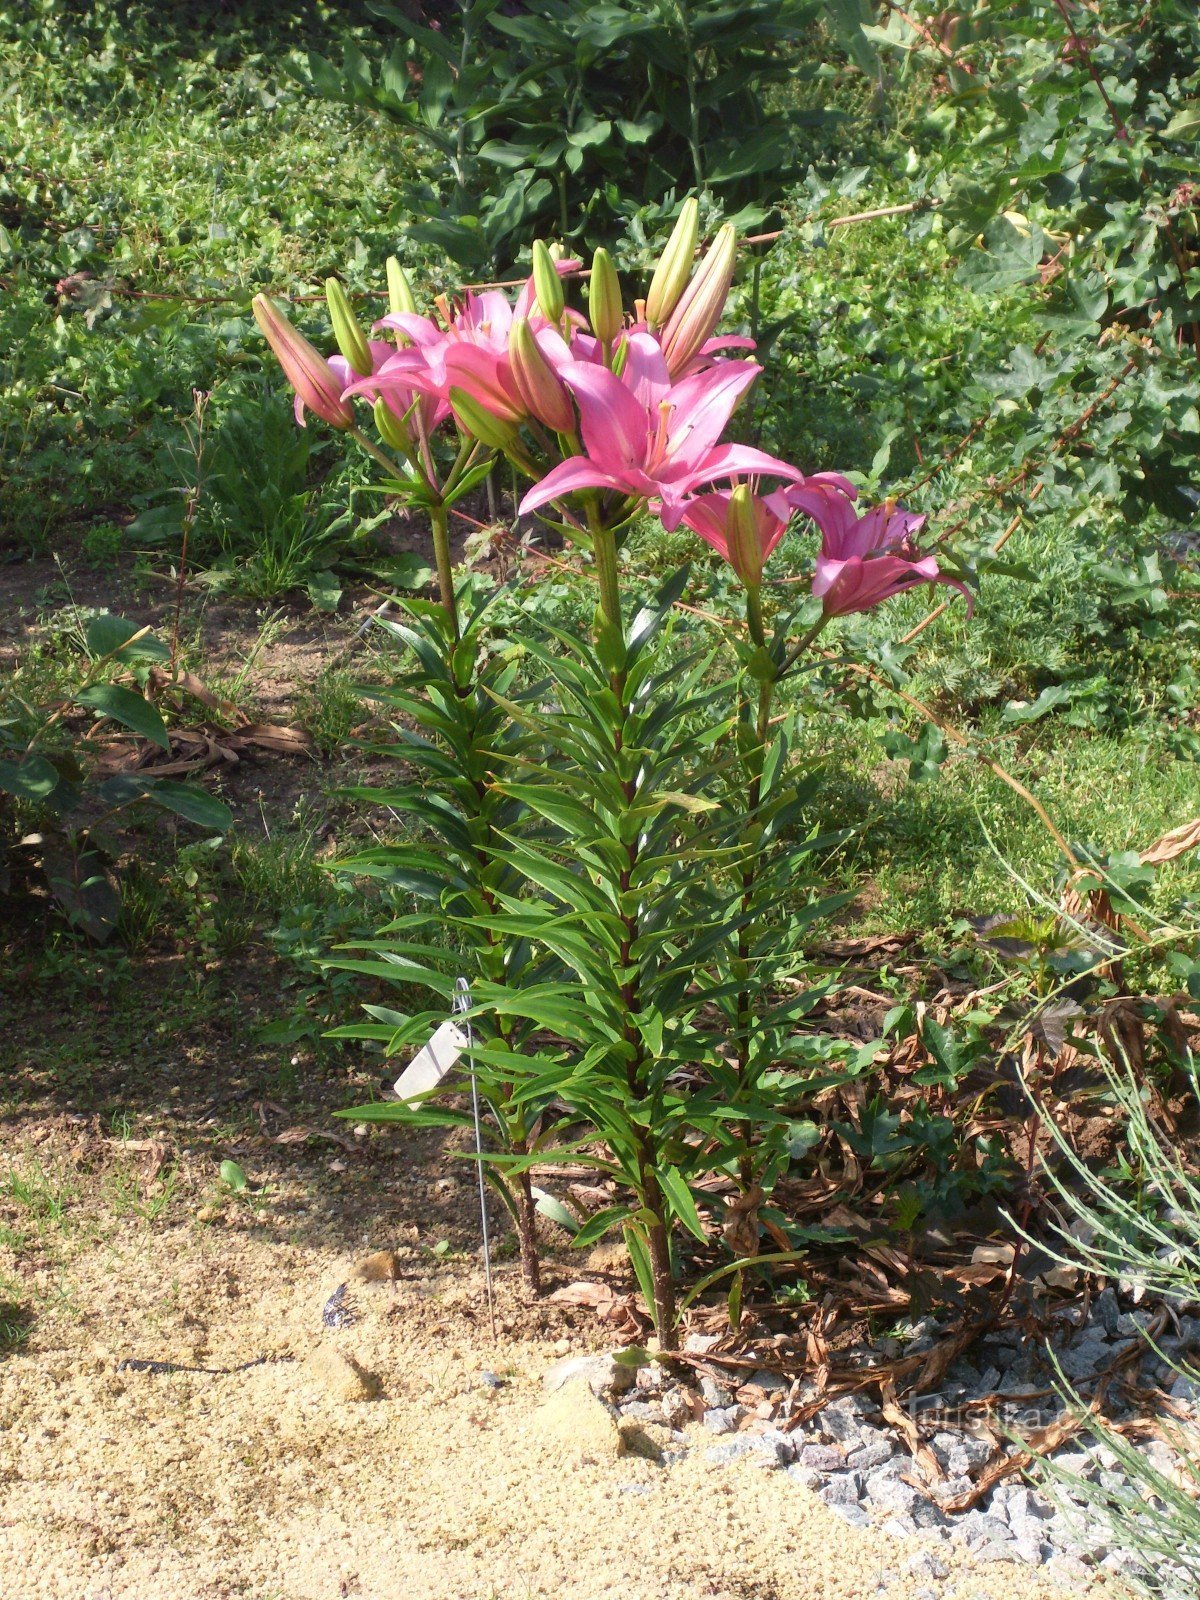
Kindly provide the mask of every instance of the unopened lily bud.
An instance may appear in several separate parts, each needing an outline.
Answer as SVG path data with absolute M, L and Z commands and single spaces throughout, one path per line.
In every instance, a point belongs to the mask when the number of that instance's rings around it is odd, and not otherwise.
M 369 376 L 373 370 L 372 358 L 367 339 L 356 319 L 340 282 L 332 277 L 326 280 L 326 298 L 335 338 L 342 355 L 353 369 L 361 376 Z
M 609 253 L 602 247 L 595 251 L 589 285 L 589 315 L 593 332 L 606 345 L 610 344 L 619 336 L 623 323 L 623 310 L 619 278 Z
M 488 448 L 503 451 L 511 447 L 518 437 L 518 429 L 515 424 L 503 420 L 494 416 L 465 391 L 453 386 L 449 392 L 449 400 L 456 419 L 463 432 L 473 437 Z
M 396 257 L 390 255 L 386 262 L 386 272 L 390 313 L 394 315 L 405 314 L 415 314 L 417 309 L 411 286 L 402 266 Z
M 552 261 L 556 263 L 562 261 L 566 254 L 566 249 L 562 242 L 557 240 L 551 242 L 548 247 L 548 252 Z
M 302 412 L 306 407 L 338 430 L 349 428 L 354 420 L 350 404 L 342 399 L 341 384 L 326 360 L 294 326 L 269 297 L 259 294 L 252 301 L 253 315 L 296 393 L 297 420 L 303 422 Z
M 517 317 L 512 321 L 508 347 L 512 376 L 521 398 L 531 415 L 557 433 L 572 433 L 576 424 L 574 408 L 564 385 L 539 346 L 526 317 Z
M 374 419 L 378 433 L 385 444 L 408 459 L 411 441 L 400 418 L 396 416 L 381 396 L 376 400 L 373 410 Z
M 732 281 L 737 247 L 737 236 L 733 223 L 726 223 L 722 227 L 663 330 L 661 344 L 669 372 L 673 377 L 683 369 L 712 334 L 721 317 Z
M 690 197 L 684 204 L 671 236 L 657 264 L 646 300 L 645 317 L 652 330 L 665 322 L 675 307 L 688 284 L 699 236 L 699 206 L 696 197 Z
M 753 498 L 749 486 L 742 484 L 734 488 L 730 496 L 726 528 L 730 563 L 748 589 L 761 586 L 763 568 L 763 553 L 761 536 Z
M 543 241 L 538 240 L 533 243 L 532 258 L 533 265 L 532 272 L 537 302 L 542 315 L 552 324 L 557 325 L 561 320 L 565 305 L 565 297 L 561 281 L 549 249 Z

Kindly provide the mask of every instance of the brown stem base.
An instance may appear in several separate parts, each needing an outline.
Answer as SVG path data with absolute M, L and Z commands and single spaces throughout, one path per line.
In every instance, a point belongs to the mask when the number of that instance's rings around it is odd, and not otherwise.
M 536 1211 L 529 1174 L 521 1173 L 519 1181 L 519 1190 L 515 1197 L 518 1239 L 522 1276 L 525 1287 L 531 1297 L 537 1297 L 541 1294 L 540 1260 L 536 1229 Z

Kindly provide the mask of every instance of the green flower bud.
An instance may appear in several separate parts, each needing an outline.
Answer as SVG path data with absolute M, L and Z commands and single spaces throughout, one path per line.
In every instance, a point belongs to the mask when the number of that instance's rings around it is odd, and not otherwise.
M 699 238 L 699 204 L 694 196 L 685 202 L 669 241 L 657 264 L 646 300 L 646 320 L 652 330 L 667 320 L 681 297 L 688 282 Z
M 368 341 L 355 316 L 340 282 L 333 277 L 326 280 L 326 297 L 335 338 L 342 355 L 353 369 L 361 376 L 370 375 L 373 370 L 373 363 Z
M 589 287 L 589 315 L 593 331 L 604 344 L 610 344 L 619 336 L 623 323 L 623 310 L 619 278 L 609 253 L 601 246 L 594 254 Z
M 411 286 L 402 266 L 396 257 L 390 255 L 386 262 L 386 270 L 389 300 L 389 307 L 391 314 L 415 314 L 417 309 Z
M 539 308 L 548 322 L 557 325 L 561 320 L 565 305 L 565 298 L 562 283 L 549 250 L 543 241 L 534 241 L 532 254 L 534 287 Z
M 457 422 L 463 431 L 491 449 L 505 452 L 517 441 L 518 429 L 516 425 L 496 417 L 465 391 L 453 386 L 449 393 L 450 403 Z
M 373 415 L 377 430 L 384 443 L 391 449 L 400 454 L 407 460 L 409 456 L 411 441 L 400 418 L 390 408 L 381 396 L 374 404 Z
M 726 527 L 730 562 L 746 586 L 756 588 L 761 585 L 763 569 L 762 543 L 752 495 L 748 485 L 740 484 L 733 489 L 730 497 Z

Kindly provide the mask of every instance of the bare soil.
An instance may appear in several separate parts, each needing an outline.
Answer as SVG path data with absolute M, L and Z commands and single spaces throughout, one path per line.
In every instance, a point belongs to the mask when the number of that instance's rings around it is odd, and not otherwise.
M 587 1326 L 572 1331 L 562 1312 L 522 1304 L 511 1265 L 499 1272 L 500 1330 L 491 1338 L 474 1265 L 428 1263 L 394 1223 L 361 1241 L 401 1243 L 402 1281 L 354 1287 L 355 1326 L 322 1334 L 320 1309 L 355 1259 L 339 1241 L 236 1206 L 215 1226 L 180 1213 L 166 1226 L 101 1216 L 84 1198 L 93 1237 L 68 1237 L 33 1275 L 51 1294 L 26 1342 L 0 1365 L 0 1592 L 9 1600 L 269 1600 L 480 1600 L 570 1596 L 572 1600 L 862 1600 L 890 1573 L 889 1597 L 904 1600 L 923 1586 L 903 1573 L 913 1546 L 850 1528 L 783 1474 L 705 1464 L 700 1450 L 672 1469 L 624 1455 L 584 1466 L 554 1442 L 539 1419 L 540 1375 L 558 1352 L 596 1342 Z M 326 1390 L 301 1363 L 321 1340 L 355 1358 L 379 1386 L 376 1398 L 349 1403 Z M 985 1600 L 1050 1600 L 1055 1586 L 1009 1568 L 970 1570 L 960 1557 L 958 1591 Z M 116 1371 L 128 1355 L 229 1367 L 265 1354 L 269 1362 L 229 1376 Z M 481 1384 L 483 1369 L 508 1379 L 497 1391 Z

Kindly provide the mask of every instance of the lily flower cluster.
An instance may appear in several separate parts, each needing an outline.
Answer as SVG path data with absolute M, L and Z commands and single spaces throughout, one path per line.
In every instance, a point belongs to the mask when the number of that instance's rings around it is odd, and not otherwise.
M 297 420 L 309 410 L 336 429 L 354 429 L 354 402 L 368 403 L 380 438 L 426 486 L 436 484 L 433 437 L 445 423 L 458 430 L 460 448 L 503 453 L 532 484 L 518 505 L 521 514 L 554 508 L 558 527 L 587 547 L 599 526 L 617 533 L 647 508 L 670 530 L 684 524 L 728 561 L 749 590 L 759 589 L 768 558 L 797 514 L 812 519 L 822 535 L 812 586 L 826 617 L 863 611 L 915 585 L 945 582 L 963 588 L 914 543 L 925 520 L 889 502 L 859 513 L 855 486 L 838 473 L 806 473 L 759 448 L 725 439 L 732 417 L 761 372 L 751 339 L 715 336 L 733 280 L 737 241 L 732 224 L 723 225 L 697 264 L 699 209 L 687 200 L 645 296 L 627 313 L 617 273 L 607 250 L 596 251 L 588 276 L 585 313 L 567 305 L 565 281 L 582 274 L 582 263 L 535 243 L 532 274 L 512 303 L 500 289 L 467 294 L 458 306 L 439 296 L 434 317 L 419 313 L 406 275 L 394 258 L 388 262 L 389 311 L 366 336 L 335 279 L 328 283 L 329 310 L 340 354 L 323 358 L 266 296 L 256 297 L 254 313 L 296 393 Z

